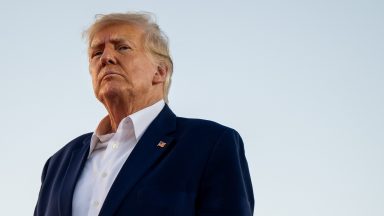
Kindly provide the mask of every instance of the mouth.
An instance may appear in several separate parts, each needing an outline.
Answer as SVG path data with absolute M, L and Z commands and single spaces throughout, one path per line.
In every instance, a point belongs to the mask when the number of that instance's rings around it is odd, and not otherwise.
M 109 77 L 119 75 L 117 76 L 121 76 L 119 74 L 111 73 L 109 74 L 107 74 L 103 76 L 103 79 Z
M 115 72 L 109 71 L 107 71 L 107 72 L 103 74 L 100 80 L 102 80 L 116 76 L 121 76 L 121 74 Z

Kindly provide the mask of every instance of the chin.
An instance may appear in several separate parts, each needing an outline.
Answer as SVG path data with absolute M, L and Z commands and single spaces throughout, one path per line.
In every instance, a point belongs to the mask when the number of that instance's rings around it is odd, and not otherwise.
M 99 100 L 106 99 L 110 99 L 122 97 L 123 93 L 122 94 L 122 89 L 121 89 L 116 86 L 115 86 L 107 85 L 109 86 L 105 86 L 99 90 L 98 96 Z

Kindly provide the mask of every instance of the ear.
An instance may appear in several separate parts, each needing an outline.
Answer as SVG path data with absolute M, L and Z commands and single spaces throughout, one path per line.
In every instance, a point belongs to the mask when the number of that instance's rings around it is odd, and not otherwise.
M 154 75 L 153 80 L 153 84 L 163 83 L 165 82 L 168 71 L 168 69 L 167 65 L 162 62 L 160 62 L 157 67 L 157 70 L 155 74 Z

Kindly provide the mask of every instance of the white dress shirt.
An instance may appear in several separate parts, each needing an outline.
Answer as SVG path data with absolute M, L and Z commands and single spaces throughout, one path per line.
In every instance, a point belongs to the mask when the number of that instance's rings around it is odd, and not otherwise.
M 100 122 L 91 139 L 89 155 L 75 188 L 72 203 L 72 216 L 94 216 L 98 215 L 106 197 L 113 183 L 124 163 L 147 128 L 150 124 L 161 111 L 165 104 L 162 99 L 156 103 L 124 118 L 120 123 L 115 133 L 106 134 L 111 128 L 109 117 L 108 115 Z

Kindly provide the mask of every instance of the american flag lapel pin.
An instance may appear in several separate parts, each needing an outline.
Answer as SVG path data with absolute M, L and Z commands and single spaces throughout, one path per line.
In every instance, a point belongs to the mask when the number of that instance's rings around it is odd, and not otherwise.
M 159 147 L 164 148 L 166 145 L 166 143 L 162 141 L 161 141 L 156 145 Z

